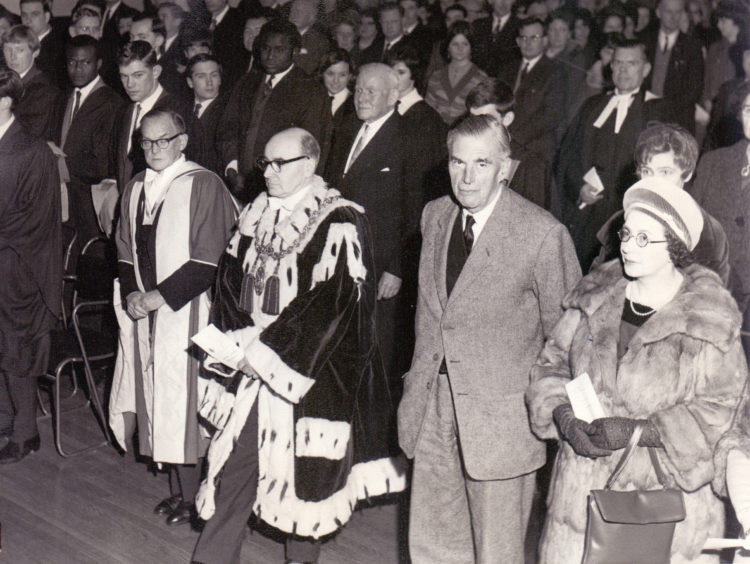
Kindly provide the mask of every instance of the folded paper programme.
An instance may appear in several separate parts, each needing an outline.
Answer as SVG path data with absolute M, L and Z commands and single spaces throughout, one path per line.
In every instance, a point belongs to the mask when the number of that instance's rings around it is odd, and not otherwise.
M 566 390 L 569 397 L 572 408 L 576 417 L 590 423 L 595 419 L 601 418 L 606 416 L 604 410 L 599 401 L 589 376 L 587 373 L 583 373 L 566 384 Z
M 191 338 L 192 341 L 211 356 L 220 362 L 234 369 L 238 369 L 238 365 L 244 358 L 244 353 L 234 341 L 222 332 L 213 324 L 209 324 Z

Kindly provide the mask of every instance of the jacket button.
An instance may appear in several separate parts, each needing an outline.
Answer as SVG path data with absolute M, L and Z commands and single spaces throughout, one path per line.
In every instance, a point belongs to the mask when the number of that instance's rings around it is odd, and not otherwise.
M 436 361 L 440 360 L 440 358 L 439 354 L 435 353 L 433 356 L 433 360 Z

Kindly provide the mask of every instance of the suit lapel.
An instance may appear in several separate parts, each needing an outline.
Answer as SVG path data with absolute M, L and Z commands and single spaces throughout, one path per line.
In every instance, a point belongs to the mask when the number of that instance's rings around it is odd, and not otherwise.
M 494 209 L 475 244 L 458 278 L 448 301 L 454 301 L 471 285 L 488 266 L 494 262 L 492 255 L 497 252 L 499 241 L 504 238 L 507 231 L 507 225 L 514 220 L 510 208 L 510 191 L 505 185 Z
M 446 211 L 442 216 L 438 217 L 438 227 L 436 231 L 436 240 L 434 246 L 435 257 L 434 258 L 434 274 L 437 287 L 438 295 L 442 309 L 445 310 L 448 299 L 446 283 L 446 276 L 448 248 L 452 233 L 454 223 L 460 212 L 460 207 L 454 204 L 448 207 Z
M 390 147 L 392 141 L 396 136 L 396 129 L 399 117 L 396 111 L 386 121 L 364 148 L 356 159 L 351 165 L 345 176 L 349 177 L 353 177 L 362 171 L 369 169 L 376 160 L 376 158 L 381 151 Z M 351 149 L 351 144 L 345 157 L 347 158 Z

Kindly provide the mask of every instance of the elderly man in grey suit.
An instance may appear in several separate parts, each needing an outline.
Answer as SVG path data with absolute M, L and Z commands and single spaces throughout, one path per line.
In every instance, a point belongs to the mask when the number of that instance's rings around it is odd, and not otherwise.
M 454 197 L 445 196 L 427 204 L 422 217 L 423 240 L 419 271 L 419 293 L 416 320 L 416 345 L 411 368 L 405 377 L 403 397 L 398 411 L 399 439 L 403 451 L 414 460 L 409 532 L 410 555 L 413 563 L 524 563 L 524 540 L 535 484 L 535 471 L 545 463 L 545 446 L 530 431 L 524 397 L 531 367 L 560 316 L 562 299 L 582 275 L 568 231 L 548 213 L 512 191 L 507 185 L 510 162 L 509 137 L 504 127 L 489 115 L 464 117 L 448 134 L 449 169 Z

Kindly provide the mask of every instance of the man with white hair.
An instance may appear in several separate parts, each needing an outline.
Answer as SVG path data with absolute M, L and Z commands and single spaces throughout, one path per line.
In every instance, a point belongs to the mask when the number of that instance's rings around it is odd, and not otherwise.
M 510 138 L 504 127 L 491 115 L 470 115 L 455 125 L 448 135 L 449 169 L 453 194 L 428 203 L 422 216 L 423 245 L 420 262 L 415 351 L 411 368 L 404 378 L 404 393 L 398 411 L 399 442 L 406 455 L 414 458 L 409 521 L 409 550 L 412 563 L 524 563 L 524 542 L 535 486 L 536 470 L 545 464 L 545 444 L 531 433 L 524 398 L 531 367 L 561 315 L 563 298 L 579 280 L 580 272 L 570 235 L 550 214 L 507 188 L 510 165 Z
M 422 174 L 419 167 L 424 166 L 422 155 L 416 155 L 419 148 L 413 131 L 409 131 L 402 116 L 394 109 L 399 97 L 398 80 L 394 70 L 385 64 L 373 63 L 360 67 L 354 95 L 355 111 L 360 122 L 342 127 L 341 134 L 334 139 L 326 169 L 326 178 L 348 198 L 364 206 L 372 229 L 375 258 L 375 272 L 378 282 L 378 336 L 386 371 L 393 380 L 400 379 L 401 374 L 396 365 L 396 351 L 397 345 L 396 325 L 398 310 L 398 296 L 402 289 L 402 264 L 407 242 L 416 233 L 422 205 Z
M 393 406 L 379 359 L 374 327 L 376 281 L 367 223 L 362 207 L 345 199 L 315 174 L 321 149 L 312 135 L 305 130 L 291 127 L 272 136 L 256 166 L 263 172 L 267 188 L 239 215 L 238 226 L 220 262 L 210 320 L 240 348 L 239 371 L 225 370 L 210 356 L 204 363 L 206 377 L 212 375 L 200 413 L 217 428 L 208 453 L 208 473 L 197 498 L 198 511 L 207 521 L 193 555 L 193 561 L 217 564 L 240 562 L 243 533 L 251 511 L 270 526 L 287 534 L 286 555 L 290 562 L 316 562 L 322 538 L 344 527 L 359 500 L 403 490 L 406 478 L 399 460 L 391 457 Z

